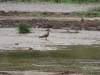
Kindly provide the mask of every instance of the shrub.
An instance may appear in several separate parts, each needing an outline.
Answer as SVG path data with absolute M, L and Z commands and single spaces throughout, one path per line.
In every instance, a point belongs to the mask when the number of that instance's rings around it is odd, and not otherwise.
M 78 28 L 76 28 L 75 31 L 75 33 L 79 33 Z
M 75 33 L 79 33 L 78 29 L 77 31 L 76 29 Z
M 98 27 L 93 30 L 97 30 L 100 31 L 100 27 Z
M 29 29 L 32 28 L 25 23 L 21 23 L 17 25 L 19 30 L 19 33 L 28 33 L 32 30 Z

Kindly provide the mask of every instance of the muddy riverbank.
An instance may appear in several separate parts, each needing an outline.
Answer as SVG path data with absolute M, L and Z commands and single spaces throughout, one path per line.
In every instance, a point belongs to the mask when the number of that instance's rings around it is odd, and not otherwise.
M 85 20 L 84 18 L 84 21 L 81 21 L 81 18 L 71 18 L 73 19 L 69 18 L 69 19 L 66 17 L 63 18 L 62 16 L 61 19 L 53 18 L 49 19 L 51 18 L 47 19 L 49 18 L 45 19 L 47 18 L 38 18 L 34 17 L 36 18 L 32 17 L 20 17 L 22 18 L 18 17 L 8 17 L 8 20 L 7 17 L 3 18 L 5 19 L 1 18 L 0 23 L 0 28 L 13 28 L 17 27 L 18 24 L 24 22 L 28 24 L 30 26 L 36 28 L 34 27 L 42 28 L 46 28 L 47 23 L 48 24 L 52 24 L 54 26 L 51 28 L 56 29 L 60 29 L 67 28 L 76 29 L 76 28 L 80 30 L 84 29 L 85 30 L 100 30 L 98 27 L 100 27 L 100 21 L 96 19 L 91 20 L 87 19 Z M 99 29 L 96 29 L 97 28 Z
M 75 18 L 69 17 L 39 17 L 25 16 L 21 16 L 19 15 L 32 14 L 32 12 L 39 12 L 43 15 L 49 15 L 47 14 L 52 15 L 58 14 L 65 15 L 69 15 L 71 11 L 72 12 L 78 11 L 82 10 L 80 11 L 85 11 L 89 9 L 90 8 L 99 7 L 98 3 L 96 4 L 62 4 L 64 3 L 60 4 L 56 4 L 44 3 L 28 3 L 12 2 L 4 2 L 0 3 L 0 28 L 14 28 L 18 26 L 16 25 L 22 22 L 23 22 L 27 23 L 30 26 L 35 28 L 36 27 L 41 28 L 45 28 L 47 24 L 51 24 L 53 25 L 53 29 L 59 29 L 68 28 L 81 30 L 85 29 L 83 30 L 98 30 L 99 32 L 100 28 L 100 18 L 92 18 L 95 17 L 97 17 L 97 14 L 93 13 L 87 13 L 87 17 L 91 17 L 91 18 L 85 18 L 84 16 L 84 21 L 81 21 L 81 17 L 73 17 Z M 55 10 L 55 9 L 59 9 L 60 10 Z M 12 7 L 13 4 L 13 9 Z M 94 16 L 92 17 L 90 16 Z M 56 11 L 53 11 L 54 10 Z
M 80 33 L 75 33 L 74 29 L 72 32 L 73 33 L 67 33 L 67 30 L 59 29 L 51 29 L 52 33 L 51 31 L 50 34 L 48 38 L 47 39 L 43 38 L 40 38 L 38 37 L 46 33 L 46 28 L 32 28 L 31 33 L 25 34 L 19 34 L 17 28 L 0 28 L 0 33 L 1 31 L 0 35 L 1 39 L 0 37 L 0 48 L 1 52 L 3 50 L 29 50 L 27 49 L 32 48 L 32 50 L 39 50 L 43 51 L 48 50 L 56 50 L 59 48 L 55 46 L 58 45 L 85 45 L 100 44 L 100 40 L 99 42 L 100 36 L 99 31 L 86 31 L 82 30 L 78 32 Z

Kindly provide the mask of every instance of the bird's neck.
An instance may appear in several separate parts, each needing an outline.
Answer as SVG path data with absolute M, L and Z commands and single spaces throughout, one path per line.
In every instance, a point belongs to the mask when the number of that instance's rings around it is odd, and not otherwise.
M 49 34 L 49 31 L 47 31 L 47 34 Z

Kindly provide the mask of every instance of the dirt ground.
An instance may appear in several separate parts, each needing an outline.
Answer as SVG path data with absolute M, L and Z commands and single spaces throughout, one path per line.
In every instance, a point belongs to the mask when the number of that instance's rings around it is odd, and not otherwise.
M 46 25 L 48 24 L 52 24 L 53 25 L 53 29 L 59 29 L 68 28 L 66 27 L 73 29 L 78 28 L 80 30 L 84 29 L 87 30 L 93 30 L 98 27 L 100 26 L 100 18 L 84 18 L 83 17 L 84 21 L 80 21 L 83 19 L 79 17 L 41 17 L 43 18 L 35 17 L 29 17 L 25 16 L 21 17 L 17 16 L 0 16 L 0 28 L 8 28 L 17 27 L 17 23 L 18 24 L 22 22 L 24 22 L 28 24 L 32 27 L 45 28 Z M 100 30 L 99 28 L 98 30 Z
M 26 22 L 24 23 L 30 24 L 28 25 L 35 28 L 36 27 L 41 28 L 45 28 L 47 24 L 51 24 L 54 26 L 51 28 L 56 29 L 60 29 L 67 28 L 76 29 L 76 28 L 80 30 L 84 29 L 85 30 L 94 30 L 95 28 L 99 28 L 97 29 L 99 32 L 100 28 L 97 27 L 100 27 L 100 19 L 99 17 L 95 17 L 96 15 L 95 13 L 88 14 L 87 17 L 82 18 L 82 17 L 79 16 L 75 17 L 40 17 L 24 16 L 19 16 L 20 14 L 33 13 L 31 12 L 25 12 L 11 11 L 7 12 L 3 11 L 0 11 L 0 28 L 8 28 L 17 27 L 17 23 L 18 24 L 22 22 Z M 47 15 L 47 13 L 51 14 L 49 15 L 57 14 L 54 12 L 40 12 L 42 13 L 40 14 Z M 70 14 L 66 12 L 65 14 L 64 12 L 59 14 L 67 15 Z M 90 15 L 94 16 L 94 17 L 90 17 L 88 16 L 92 16 Z

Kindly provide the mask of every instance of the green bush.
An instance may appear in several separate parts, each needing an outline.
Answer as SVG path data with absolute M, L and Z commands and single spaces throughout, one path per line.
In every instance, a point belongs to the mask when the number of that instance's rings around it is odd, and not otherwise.
M 77 31 L 76 29 L 75 33 L 79 33 L 78 29 Z
M 93 29 L 95 30 L 99 30 L 100 32 L 100 27 L 96 27 L 96 28 Z
M 25 23 L 21 23 L 17 25 L 19 30 L 19 33 L 29 33 L 31 31 L 31 27 L 29 26 Z
M 79 33 L 78 28 L 76 28 L 75 31 L 75 33 Z

